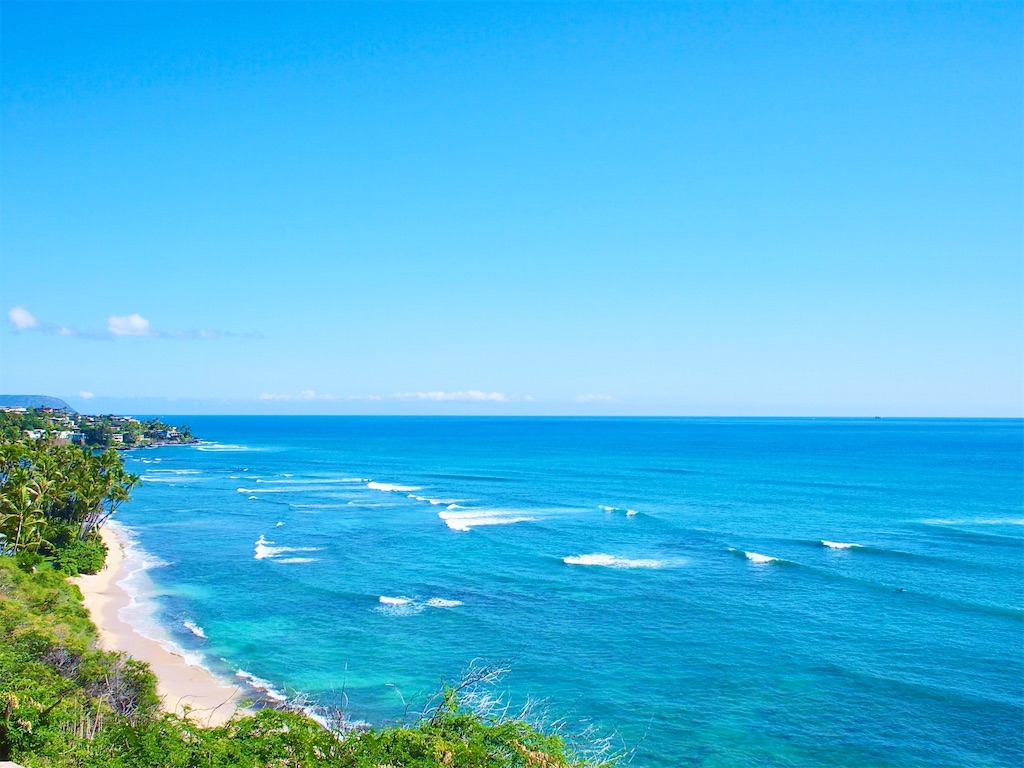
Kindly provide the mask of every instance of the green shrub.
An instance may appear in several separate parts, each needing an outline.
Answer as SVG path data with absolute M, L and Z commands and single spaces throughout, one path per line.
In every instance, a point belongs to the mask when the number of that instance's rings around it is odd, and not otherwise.
M 92 574 L 99 572 L 104 566 L 108 549 L 98 534 L 94 534 L 83 540 L 73 539 L 54 551 L 53 556 L 59 570 L 69 575 Z

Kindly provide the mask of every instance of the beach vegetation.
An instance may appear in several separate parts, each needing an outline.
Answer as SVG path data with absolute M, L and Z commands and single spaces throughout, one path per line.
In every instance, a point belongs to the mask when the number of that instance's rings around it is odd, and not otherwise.
M 139 478 L 125 470 L 119 454 L 112 450 L 97 452 L 79 446 L 27 439 L 0 441 L 0 552 L 18 557 L 21 563 L 35 567 L 42 558 L 68 574 L 94 573 L 102 567 L 105 555 L 104 546 L 98 535 L 100 527 L 129 496 Z

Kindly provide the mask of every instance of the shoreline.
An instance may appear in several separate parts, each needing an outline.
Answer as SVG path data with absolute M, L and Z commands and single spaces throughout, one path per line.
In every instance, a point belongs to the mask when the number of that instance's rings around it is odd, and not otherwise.
M 169 650 L 160 642 L 143 636 L 119 616 L 120 610 L 131 605 L 132 597 L 120 584 L 129 574 L 125 569 L 125 542 L 109 524 L 99 531 L 108 551 L 105 567 L 98 573 L 70 578 L 82 593 L 84 605 L 97 628 L 101 646 L 104 650 L 121 652 L 147 664 L 156 677 L 157 689 L 164 711 L 187 717 L 193 721 L 206 726 L 221 726 L 236 715 L 251 712 L 239 706 L 244 687 L 226 684 L 204 667 L 189 664 L 181 653 Z

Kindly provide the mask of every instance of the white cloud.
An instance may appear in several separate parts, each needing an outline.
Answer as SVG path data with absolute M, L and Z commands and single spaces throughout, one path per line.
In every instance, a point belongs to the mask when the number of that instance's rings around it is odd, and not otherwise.
M 616 402 L 615 398 L 609 395 L 597 394 L 584 394 L 586 395 L 581 395 L 576 398 L 577 402 L 585 403 L 604 402 Z
M 395 399 L 408 400 L 447 401 L 482 401 L 505 402 L 509 399 L 505 394 L 497 392 L 488 393 L 476 390 L 448 392 L 440 391 L 400 393 L 394 395 Z
M 328 394 L 318 395 L 314 390 L 308 389 L 301 391 L 298 395 L 279 393 L 262 393 L 257 397 L 261 401 L 277 401 L 281 402 L 302 401 L 327 401 L 339 399 L 336 396 Z
M 40 333 L 94 340 L 106 340 L 119 337 L 145 337 L 153 339 L 174 340 L 214 340 L 226 338 L 262 339 L 262 334 L 258 332 L 242 333 L 209 329 L 165 331 L 152 328 L 149 321 L 138 313 L 124 316 L 113 315 L 108 318 L 105 330 L 80 329 L 38 319 L 21 306 L 15 306 L 8 311 L 8 321 L 16 331 L 34 331 Z
M 110 316 L 107 322 L 107 330 L 112 334 L 116 336 L 146 336 L 150 335 L 150 326 L 149 321 L 136 313 L 126 316 Z
M 89 391 L 80 391 L 79 394 L 80 397 L 87 400 L 92 399 L 95 395 Z
M 8 311 L 8 321 L 18 330 L 29 330 L 38 327 L 39 323 L 37 319 L 29 312 L 20 306 L 15 306 Z

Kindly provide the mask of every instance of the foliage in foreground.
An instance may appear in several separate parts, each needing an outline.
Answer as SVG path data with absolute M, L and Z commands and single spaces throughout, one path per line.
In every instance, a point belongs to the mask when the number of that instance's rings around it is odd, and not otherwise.
M 447 688 L 431 714 L 413 725 L 337 734 L 302 714 L 266 709 L 215 728 L 205 728 L 188 720 L 159 711 L 153 675 L 144 664 L 98 649 L 96 633 L 81 602 L 80 591 L 52 569 L 30 574 L 18 568 L 12 557 L 0 557 L 0 760 L 12 759 L 30 768 L 299 768 L 322 766 L 342 768 L 579 768 L 598 765 L 575 758 L 560 737 L 543 734 L 524 722 L 478 715 L 462 707 L 457 689 Z

